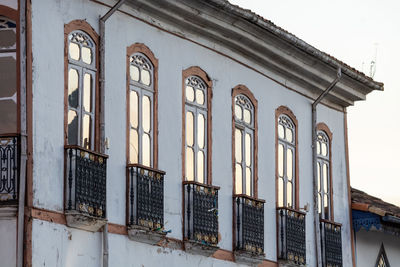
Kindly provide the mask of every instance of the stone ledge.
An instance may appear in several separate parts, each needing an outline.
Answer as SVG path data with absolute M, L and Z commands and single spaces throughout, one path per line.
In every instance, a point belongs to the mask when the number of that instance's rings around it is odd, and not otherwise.
M 213 255 L 219 248 L 219 247 L 214 245 L 208 244 L 204 244 L 199 242 L 186 240 L 188 241 L 184 241 L 184 250 L 188 252 L 189 253 L 197 255 L 202 255 L 208 257 Z
M 298 267 L 300 266 L 305 267 L 308 265 L 303 265 L 297 264 L 292 261 L 286 260 L 278 260 L 278 266 L 281 267 Z
M 262 262 L 265 256 L 265 254 L 259 254 L 253 253 L 243 250 L 236 250 L 238 251 L 234 251 L 235 259 L 236 262 L 242 264 L 244 264 L 252 266 L 256 266 Z
M 95 217 L 75 211 L 66 211 L 65 213 L 67 226 L 93 232 L 96 232 L 107 223 L 107 219 Z
M 128 227 L 128 236 L 130 240 L 141 242 L 152 245 L 155 245 L 165 238 L 166 234 L 166 233 L 161 232 L 152 230 L 149 228 L 141 226 L 133 225 L 129 226 Z

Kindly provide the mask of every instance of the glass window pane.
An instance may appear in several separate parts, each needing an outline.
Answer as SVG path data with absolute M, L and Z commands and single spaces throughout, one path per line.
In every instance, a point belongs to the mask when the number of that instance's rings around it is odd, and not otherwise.
M 133 81 L 139 81 L 139 68 L 135 66 L 131 65 L 130 66 L 130 76 Z
M 278 207 L 282 207 L 284 206 L 283 199 L 284 194 L 283 189 L 283 180 L 282 178 L 278 178 Z
M 244 109 L 244 114 L 243 112 L 244 116 L 244 120 L 247 124 L 251 124 L 251 114 L 249 110 L 248 109 Z
M 322 202 L 321 195 L 319 192 L 318 197 L 318 213 L 321 214 L 322 212 Z
M 320 155 L 321 153 L 321 143 L 318 141 L 316 141 L 316 145 L 317 155 Z
M 87 149 L 91 149 L 91 142 L 92 124 L 91 117 L 87 114 L 86 113 L 83 117 L 82 126 L 82 143 L 83 147 Z
M 69 48 L 69 54 L 71 59 L 78 60 L 80 59 L 80 48 L 78 44 L 71 42 L 70 41 Z
M 91 101 L 92 93 L 91 95 L 92 87 L 92 77 L 90 74 L 86 73 L 84 75 L 84 79 L 83 94 L 84 92 L 83 101 L 85 111 L 90 112 L 92 112 Z
M 327 193 L 328 191 L 328 167 L 326 163 L 324 163 L 323 166 L 323 170 L 324 186 L 324 192 Z
M 79 104 L 79 90 L 78 86 L 79 82 L 79 75 L 77 70 L 72 68 L 69 70 L 68 77 L 68 102 L 70 107 L 77 108 Z
M 251 158 L 252 145 L 251 138 L 250 134 L 246 133 L 245 138 L 245 156 L 246 166 L 250 167 L 252 165 Z
M 133 91 L 131 91 L 130 94 L 130 126 L 137 129 L 138 127 L 138 96 L 137 92 Z
M 16 33 L 15 29 L 10 29 L 4 30 L 4 29 L 0 31 L 0 48 L 12 48 L 16 46 Z
M 240 164 L 236 164 L 235 169 L 235 190 L 236 194 L 241 194 L 243 193 L 242 186 L 242 168 Z
M 15 101 L 14 103 L 14 100 L 9 99 L 7 100 L 0 100 L 0 134 L 3 133 L 16 133 L 17 131 L 17 105 Z M 14 96 L 16 100 L 16 95 L 14 95 Z M 0 156 L 0 160 L 1 162 L 1 158 Z M 1 173 L 1 169 L 0 167 L 0 171 Z
M 235 115 L 238 120 L 242 120 L 242 109 L 239 105 L 235 104 Z
M 151 73 L 147 70 L 142 69 L 141 72 L 141 79 L 142 83 L 148 86 L 149 86 L 151 82 L 150 74 Z
M 17 77 L 16 73 L 17 69 L 16 68 L 17 64 L 16 59 L 16 55 L 15 53 L 7 54 L 9 53 L 5 54 L 0 54 L 0 98 L 8 97 L 12 97 L 17 91 Z M 14 103 L 15 101 L 16 103 L 16 97 L 15 99 Z
M 197 123 L 198 125 L 197 129 L 198 145 L 199 148 L 204 149 L 205 137 L 205 119 L 203 114 L 198 114 L 198 119 Z
M 68 113 L 68 144 L 71 145 L 78 145 L 78 117 L 76 112 L 72 110 L 69 110 Z
M 194 179 L 194 153 L 192 148 L 188 147 L 186 149 L 186 179 L 189 181 L 193 181 Z
M 236 162 L 242 163 L 242 134 L 241 130 L 240 130 L 236 128 L 235 131 L 235 158 Z
M 287 174 L 287 178 L 290 180 L 292 180 L 293 174 L 293 168 L 294 170 L 293 161 L 293 153 L 292 149 L 288 148 L 287 151 L 287 164 L 286 168 Z
M 194 100 L 194 91 L 193 87 L 189 86 L 186 86 L 186 99 L 191 102 L 195 101 Z
M 204 183 L 205 179 L 204 178 L 204 166 L 205 168 L 204 159 L 204 153 L 202 151 L 198 151 L 197 155 L 197 181 L 201 183 Z
M 329 219 L 329 210 L 328 199 L 328 195 L 326 194 L 324 194 L 324 209 L 325 217 L 323 218 L 328 219 Z
M 142 117 L 143 131 L 147 133 L 151 132 L 150 131 L 151 125 L 151 101 L 149 97 L 147 96 L 143 96 L 142 100 Z
M 82 61 L 85 63 L 90 65 L 92 62 L 92 52 L 90 48 L 86 47 L 82 47 Z
M 286 135 L 286 140 L 291 143 L 293 142 L 293 137 L 292 130 L 288 128 L 285 129 Z
M 318 188 L 318 192 L 322 191 L 321 190 L 321 166 L 319 162 L 317 162 L 317 172 Z
M 204 92 L 202 90 L 198 89 L 196 89 L 196 102 L 201 105 L 205 104 L 204 103 Z
M 278 126 L 278 137 L 282 139 L 284 139 L 284 128 L 280 123 Z
M 130 132 L 129 152 L 130 154 L 130 163 L 138 163 L 139 148 L 138 147 L 138 134 L 137 130 L 131 129 Z
M 287 184 L 287 207 L 291 208 L 293 207 L 292 196 L 293 193 L 292 188 L 293 190 L 292 185 L 292 184 L 293 183 L 289 182 Z
M 142 164 L 149 167 L 151 166 L 151 151 L 150 142 L 150 138 L 149 134 L 144 133 L 142 137 Z
M 321 146 L 321 153 L 323 156 L 327 156 L 328 151 L 327 153 L 327 147 L 326 143 L 322 143 Z
M 194 120 L 192 112 L 187 112 L 186 115 L 186 142 L 188 146 L 192 147 L 194 142 L 194 124 L 193 120 Z
M 251 196 L 252 194 L 251 190 L 252 184 L 252 178 L 251 169 L 247 167 L 246 168 L 246 195 Z
M 280 177 L 283 177 L 284 173 L 283 167 L 284 159 L 284 149 L 283 144 L 279 144 L 278 147 L 278 173 Z

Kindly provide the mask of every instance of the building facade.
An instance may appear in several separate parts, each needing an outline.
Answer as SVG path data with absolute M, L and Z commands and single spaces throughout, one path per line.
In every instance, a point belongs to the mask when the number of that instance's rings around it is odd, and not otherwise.
M 346 107 L 364 98 L 371 90 L 383 90 L 383 84 L 376 82 L 329 55 L 318 50 L 267 20 L 223 0 L 141 1 L 97 1 L 81 0 L 59 1 L 25 1 L 1 0 L 0 4 L 2 80 L 0 100 L 1 176 L 1 257 L 7 261 L 5 266 L 88 266 L 236 266 L 245 265 L 278 266 L 354 266 L 348 168 Z M 332 89 L 317 107 L 315 102 L 327 88 Z

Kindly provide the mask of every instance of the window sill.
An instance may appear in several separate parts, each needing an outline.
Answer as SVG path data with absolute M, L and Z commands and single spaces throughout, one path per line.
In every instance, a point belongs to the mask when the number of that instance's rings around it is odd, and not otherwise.
M 75 211 L 65 211 L 67 226 L 74 228 L 75 228 L 92 232 L 96 232 L 107 223 L 107 219 L 92 216 L 82 213 Z
M 234 250 L 235 260 L 236 262 L 241 264 L 252 265 L 256 266 L 262 262 L 265 256 L 265 255 L 263 252 L 262 254 L 254 253 L 248 251 L 242 250 L 236 250 L 235 252 Z
M 219 248 L 218 246 L 210 244 L 197 242 L 198 241 L 187 240 L 185 241 L 184 242 L 184 250 L 189 253 L 191 254 L 200 255 L 208 257 L 213 255 Z
M 158 231 L 152 230 L 149 228 L 141 226 L 133 225 L 132 226 L 128 226 L 128 236 L 131 240 L 148 244 L 152 245 L 156 245 L 157 244 L 166 237 L 166 233 L 165 233 Z

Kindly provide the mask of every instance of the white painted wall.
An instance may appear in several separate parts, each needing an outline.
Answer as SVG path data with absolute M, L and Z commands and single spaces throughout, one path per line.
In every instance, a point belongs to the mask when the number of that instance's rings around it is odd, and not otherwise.
M 17 244 L 16 240 L 17 234 L 16 227 L 17 229 L 17 222 L 16 218 L 0 218 L 0 266 L 9 267 L 16 266 L 16 250 Z
M 356 232 L 355 237 L 356 243 L 355 241 L 356 257 L 356 263 L 357 267 L 375 267 L 376 262 L 382 243 L 384 246 L 385 250 L 389 263 L 391 267 L 400 267 L 400 237 L 391 235 L 391 234 L 374 231 L 367 231 L 364 229 L 359 230 L 361 231 Z
M 10 7 L 14 9 L 18 9 L 18 1 L 16 0 L 0 0 L 0 5 L 2 5 Z
M 310 100 L 231 60 L 193 43 L 179 38 L 126 15 L 117 12 L 106 23 L 106 95 L 105 110 L 106 135 L 110 140 L 108 170 L 107 198 L 108 218 L 111 223 L 125 224 L 125 195 L 126 49 L 131 44 L 139 42 L 148 46 L 159 60 L 159 168 L 166 171 L 165 186 L 165 227 L 172 230 L 170 237 L 182 239 L 181 190 L 182 171 L 181 144 L 181 112 L 182 70 L 192 66 L 200 66 L 213 80 L 212 118 L 213 154 L 213 183 L 221 187 L 219 194 L 219 229 L 222 238 L 219 245 L 223 249 L 232 250 L 232 195 L 231 132 L 231 89 L 239 84 L 245 84 L 250 89 L 258 100 L 259 128 L 259 197 L 266 200 L 265 209 L 265 251 L 267 259 L 276 260 L 275 185 L 275 109 L 281 105 L 288 106 L 295 114 L 299 123 L 298 133 L 299 141 L 300 207 L 312 203 L 311 104 Z M 64 79 L 64 25 L 75 19 L 85 19 L 98 32 L 98 17 L 106 13 L 107 8 L 90 1 L 77 0 L 63 1 L 44 0 L 32 2 L 33 52 L 34 205 L 40 208 L 63 211 L 63 131 Z M 98 235 L 71 229 L 58 225 L 35 221 L 33 229 L 33 242 L 34 266 L 42 266 L 45 261 L 47 266 L 68 266 L 71 250 L 76 256 L 70 256 L 84 266 L 100 266 L 90 259 L 94 255 L 100 256 L 100 240 Z M 110 266 L 150 266 L 164 255 L 158 263 L 172 266 L 192 263 L 223 266 L 229 263 L 198 256 L 188 256 L 183 251 L 157 252 L 158 248 L 130 241 L 125 237 L 110 234 Z M 321 106 L 318 110 L 318 120 L 326 123 L 333 133 L 333 158 L 332 162 L 336 221 L 343 224 L 343 251 L 349 251 L 350 242 L 344 145 L 343 113 Z M 309 266 L 315 266 L 313 228 L 313 221 L 311 211 L 306 218 L 307 244 L 307 259 Z M 254 65 L 245 58 L 225 49 L 226 53 L 250 65 Z M 68 231 L 73 231 L 73 240 L 82 239 L 86 242 L 68 242 Z M 351 255 L 344 253 L 344 266 L 350 266 Z M 210 47 L 219 47 L 197 36 L 198 41 Z M 264 69 L 260 69 L 274 78 L 283 79 Z

